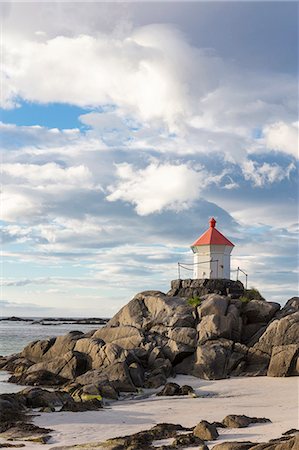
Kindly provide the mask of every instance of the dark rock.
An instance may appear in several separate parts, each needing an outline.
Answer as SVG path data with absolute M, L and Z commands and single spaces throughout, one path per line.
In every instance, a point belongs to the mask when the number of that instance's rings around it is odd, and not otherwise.
M 223 419 L 222 423 L 228 428 L 242 428 L 247 427 L 251 424 L 254 423 L 263 423 L 272 422 L 268 419 L 264 418 L 249 417 L 244 415 L 228 415 Z
M 263 300 L 252 300 L 245 304 L 242 313 L 246 323 L 255 323 L 259 322 L 264 323 L 268 323 L 280 309 L 280 304 L 272 302 L 267 302 Z
M 89 361 L 86 355 L 82 353 L 74 351 L 70 351 L 62 355 L 64 356 L 58 356 L 50 360 L 46 360 L 42 362 L 37 363 L 31 366 L 26 372 L 27 375 L 36 372 L 43 371 L 47 371 L 59 376 L 65 379 L 71 380 L 87 371 L 89 367 L 88 364 Z
M 155 395 L 160 396 L 184 396 L 188 395 L 193 397 L 196 396 L 194 390 L 191 386 L 185 385 L 184 385 L 180 387 L 178 384 L 174 383 L 167 383 L 163 388 L 163 389 Z
M 293 297 L 287 301 L 285 305 L 280 311 L 276 313 L 275 317 L 279 319 L 291 314 L 296 313 L 294 312 L 299 312 L 299 297 Z
M 102 402 L 96 399 L 92 399 L 92 400 L 76 402 L 72 400 L 65 403 L 60 410 L 61 411 L 81 412 L 88 411 L 92 411 L 97 410 L 102 408 Z
M 5 443 L 0 443 L 0 448 L 18 448 L 25 447 L 25 444 L 21 443 L 17 444 Z
M 297 450 L 299 447 L 299 434 L 294 435 L 296 436 L 285 436 L 281 438 L 277 439 L 271 440 L 267 443 L 262 443 L 254 445 L 250 450 Z
M 151 445 L 154 440 L 159 440 L 171 438 L 175 438 L 178 431 L 184 431 L 189 430 L 179 425 L 163 423 L 159 424 L 148 430 L 143 431 L 127 436 L 119 437 L 110 439 L 101 443 L 104 447 L 110 450 L 140 450 L 142 449 L 147 450 L 156 448 Z
M 22 318 L 14 316 L 10 316 L 12 317 L 2 318 L 0 318 L 0 321 L 5 321 L 20 322 L 18 321 L 23 322 L 32 322 L 32 320 L 28 318 Z
M 37 362 L 41 361 L 44 356 L 47 352 L 53 345 L 55 342 L 56 338 L 50 338 L 50 339 L 35 341 L 28 344 L 23 350 L 20 355 L 20 356 L 28 359 L 33 362 Z
M 236 281 L 224 279 L 188 279 L 186 280 L 173 280 L 171 283 L 171 290 L 166 294 L 169 296 L 189 297 L 200 296 L 213 293 L 219 294 L 224 296 L 228 295 L 234 298 L 238 298 L 244 294 L 244 286 L 240 281 Z
M 54 342 L 45 354 L 43 359 L 52 360 L 53 358 L 57 358 L 61 357 L 67 353 L 73 351 L 77 341 L 85 335 L 80 331 L 72 331 L 68 333 L 68 334 L 56 337 Z
M 42 386 L 59 386 L 65 384 L 67 381 L 67 379 L 46 370 L 38 370 L 32 373 L 23 372 L 21 375 L 12 375 L 8 381 L 14 383 L 33 386 L 37 385 Z
M 193 397 L 196 396 L 194 389 L 190 386 L 188 385 L 184 385 L 180 387 L 180 394 L 178 394 L 184 396 L 188 395 Z
M 159 373 L 152 372 L 147 378 L 145 382 L 145 387 L 148 388 L 158 388 L 166 384 L 167 380 L 167 379 L 163 372 L 157 372 Z
M 287 432 L 282 433 L 283 436 L 286 436 L 295 434 L 299 433 L 299 430 L 294 428 L 292 429 L 285 431 Z
M 205 444 L 203 440 L 196 436 L 192 433 L 187 433 L 189 434 L 183 434 L 176 437 L 173 442 L 172 445 L 173 448 L 182 447 L 196 446 L 203 445 Z
M 3 432 L 10 428 L 12 424 L 18 421 L 26 421 L 26 416 L 25 399 L 17 394 L 0 394 L 0 432 Z
M 66 402 L 72 400 L 70 395 L 66 392 L 60 391 L 49 391 L 45 389 L 37 388 L 27 388 L 19 393 L 25 398 L 25 403 L 27 407 L 32 408 L 37 408 L 61 406 Z
M 17 422 L 12 424 L 12 426 L 4 432 L 1 433 L 1 437 L 11 440 L 21 440 L 41 442 L 39 439 L 42 436 L 47 436 L 49 441 L 50 436 L 47 435 L 53 430 L 49 429 L 40 427 L 31 423 L 23 422 Z
M 209 379 L 220 379 L 228 377 L 228 365 L 229 359 L 233 351 L 233 342 L 225 339 L 219 339 L 212 341 L 208 341 L 204 344 L 198 347 L 196 353 L 192 356 L 186 359 L 175 367 L 176 373 L 189 374 L 200 378 Z
M 9 372 L 13 372 L 16 376 L 20 375 L 24 372 L 31 366 L 33 365 L 33 362 L 23 357 L 17 357 L 15 356 L 11 358 L 7 358 L 6 362 L 2 366 L 1 368 Z
M 55 412 L 55 407 L 44 407 L 40 409 L 39 412 L 49 413 L 54 412 Z
M 261 330 L 264 332 L 267 324 L 263 323 L 252 323 L 244 325 L 243 324 L 242 333 L 242 343 L 248 344 L 257 333 Z M 256 342 L 252 342 L 252 345 L 257 342 L 262 333 L 257 337 Z
M 231 442 L 224 442 L 217 444 L 213 447 L 213 450 L 251 450 L 253 445 L 255 445 L 255 444 L 251 442 L 239 441 L 233 441 Z
M 163 389 L 155 395 L 160 396 L 171 396 L 180 395 L 181 391 L 181 389 L 179 385 L 175 383 L 167 383 L 163 388 Z
M 203 420 L 197 424 L 193 431 L 193 434 L 197 437 L 203 440 L 207 440 L 208 441 L 217 439 L 219 435 L 218 433 L 215 425 L 208 422 L 204 420 Z

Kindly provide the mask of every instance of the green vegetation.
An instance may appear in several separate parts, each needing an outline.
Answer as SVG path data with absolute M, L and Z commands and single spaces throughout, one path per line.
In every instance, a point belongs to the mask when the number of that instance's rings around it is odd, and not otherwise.
M 265 300 L 260 293 L 256 288 L 253 287 L 249 289 L 246 289 L 243 296 L 239 298 L 240 301 L 244 303 L 247 303 L 251 301 L 252 300 Z
M 195 296 L 193 297 L 189 299 L 188 298 L 188 303 L 190 306 L 197 307 L 201 305 L 202 301 L 201 297 Z
M 250 302 L 251 299 L 245 296 L 241 296 L 239 299 L 241 302 L 245 304 Z

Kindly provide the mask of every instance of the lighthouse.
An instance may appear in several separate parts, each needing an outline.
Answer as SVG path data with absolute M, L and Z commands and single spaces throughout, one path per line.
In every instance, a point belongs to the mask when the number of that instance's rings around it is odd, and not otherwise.
M 201 235 L 191 246 L 191 248 L 194 254 L 194 264 L 193 279 L 230 279 L 230 257 L 234 244 L 228 240 L 225 236 L 216 229 L 216 220 L 212 217 L 209 222 L 209 229 Z

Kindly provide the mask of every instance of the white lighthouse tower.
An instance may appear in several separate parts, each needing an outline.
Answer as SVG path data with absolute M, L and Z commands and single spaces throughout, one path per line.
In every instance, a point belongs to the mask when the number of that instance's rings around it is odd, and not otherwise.
M 230 279 L 230 255 L 233 248 L 234 244 L 231 242 L 215 228 L 216 222 L 215 218 L 211 218 L 209 222 L 210 226 L 208 230 L 199 237 L 191 246 L 191 248 L 194 254 L 194 264 L 193 279 Z

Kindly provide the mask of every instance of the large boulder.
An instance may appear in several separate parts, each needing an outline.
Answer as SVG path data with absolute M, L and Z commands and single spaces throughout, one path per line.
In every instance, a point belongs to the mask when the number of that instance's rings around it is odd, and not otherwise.
M 25 403 L 27 407 L 32 408 L 36 408 L 51 407 L 62 406 L 66 402 L 71 400 L 71 396 L 67 392 L 59 391 L 49 391 L 45 389 L 37 388 L 29 388 L 25 389 L 18 394 L 25 398 Z
M 228 297 L 225 297 L 218 294 L 213 294 L 205 295 L 204 299 L 199 307 L 197 308 L 198 312 L 198 316 L 201 318 L 205 316 L 212 315 L 222 316 L 226 315 L 227 309 L 228 309 L 229 301 Z
M 263 353 L 271 357 L 273 347 L 298 343 L 299 329 L 299 312 L 286 316 L 279 320 L 273 320 L 267 328 L 253 348 L 254 350 L 258 350 Z
M 209 340 L 212 340 L 220 338 L 224 338 L 231 339 L 232 336 L 233 320 L 231 316 L 227 316 L 212 314 L 214 315 L 207 315 L 202 318 L 198 326 L 198 342 L 201 344 Z
M 140 346 L 144 339 L 143 333 L 135 327 L 129 326 L 118 326 L 116 327 L 108 326 L 102 328 L 98 330 L 93 334 L 93 338 L 101 339 L 107 343 L 112 343 L 116 344 L 125 349 L 132 349 Z
M 65 384 L 68 380 L 65 378 L 53 373 L 46 370 L 37 370 L 31 373 L 25 372 L 15 375 L 11 376 L 8 381 L 14 383 L 25 385 L 34 386 L 59 386 Z
M 44 340 L 34 341 L 28 344 L 23 350 L 20 355 L 20 356 L 28 359 L 33 362 L 37 362 L 41 361 L 44 356 L 47 352 L 53 345 L 55 342 L 56 338 L 51 338 Z
M 195 354 L 183 360 L 182 362 L 175 366 L 176 373 L 181 374 L 187 374 L 206 379 L 219 379 L 226 378 L 228 375 L 229 360 L 233 353 L 234 344 L 232 341 L 224 339 L 217 339 L 219 340 L 208 341 L 197 347 Z
M 299 352 L 299 344 L 288 344 L 290 345 L 275 346 L 273 347 L 270 362 L 267 373 L 268 376 L 277 377 L 283 377 L 295 374 L 296 367 L 296 363 L 298 358 Z
M 169 297 L 158 291 L 145 291 L 137 295 L 112 318 L 108 323 L 108 327 L 131 326 L 143 330 L 143 332 L 149 331 L 152 327 L 161 325 L 164 327 L 194 327 L 195 323 L 195 319 L 193 315 L 193 308 L 187 304 L 185 299 L 178 297 Z
M 175 327 L 177 328 L 172 328 L 168 330 L 167 335 L 167 337 L 178 344 L 182 344 L 184 347 L 185 351 L 190 352 L 191 350 L 191 352 L 195 350 L 197 345 L 197 332 L 195 328 L 187 327 Z
M 37 363 L 28 368 L 26 375 L 36 372 L 45 370 L 66 379 L 74 379 L 75 377 L 80 375 L 88 370 L 88 360 L 85 354 L 77 352 L 69 351 L 62 356 L 54 358 L 51 360 L 46 360 L 43 362 Z
M 50 360 L 54 358 L 59 357 L 73 350 L 76 344 L 76 341 L 84 336 L 84 333 L 83 333 L 79 331 L 72 331 L 68 333 L 68 334 L 56 337 L 55 342 L 50 347 L 47 352 L 43 355 L 43 360 L 46 359 Z
M 245 323 L 255 323 L 259 322 L 264 323 L 268 323 L 280 309 L 280 304 L 273 302 L 267 302 L 263 300 L 251 300 L 244 306 L 242 314 L 245 321 Z

